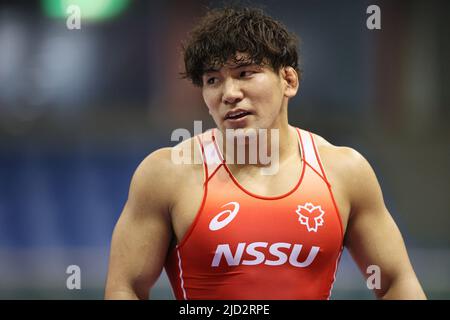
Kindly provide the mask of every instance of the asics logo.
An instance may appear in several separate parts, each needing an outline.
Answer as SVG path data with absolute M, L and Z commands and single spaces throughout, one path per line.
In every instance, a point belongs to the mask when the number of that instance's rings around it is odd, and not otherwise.
M 209 228 L 211 231 L 215 231 L 219 230 L 223 228 L 231 222 L 236 216 L 239 210 L 240 206 L 238 202 L 230 202 L 226 204 L 221 207 L 224 207 L 228 205 L 234 205 L 233 210 L 228 209 L 223 211 L 219 213 L 210 221 Z M 220 221 L 219 220 L 219 219 L 228 214 L 228 217 Z

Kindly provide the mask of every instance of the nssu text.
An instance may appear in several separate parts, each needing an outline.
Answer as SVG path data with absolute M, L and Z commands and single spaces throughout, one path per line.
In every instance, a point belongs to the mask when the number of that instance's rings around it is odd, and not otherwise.
M 282 242 L 273 243 L 269 246 L 269 242 L 254 242 L 247 245 L 246 243 L 239 243 L 233 256 L 233 254 L 229 244 L 219 244 L 216 249 L 214 257 L 211 266 L 214 267 L 218 267 L 223 257 L 228 266 L 247 265 L 256 265 L 263 264 L 271 266 L 278 266 L 289 262 L 292 266 L 302 268 L 309 266 L 315 259 L 321 247 L 312 246 L 306 259 L 300 263 L 298 260 L 299 256 L 303 247 L 301 244 L 293 244 Z M 242 256 L 244 251 L 249 255 L 255 258 L 250 260 L 246 259 L 242 260 Z M 266 258 L 265 251 L 267 252 L 268 247 L 268 252 L 278 259 L 272 260 Z M 286 249 L 288 253 L 282 251 L 279 249 Z

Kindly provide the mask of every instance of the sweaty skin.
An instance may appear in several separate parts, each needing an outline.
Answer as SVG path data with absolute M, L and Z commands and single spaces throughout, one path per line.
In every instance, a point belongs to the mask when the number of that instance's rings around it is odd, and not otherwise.
M 113 232 L 105 299 L 148 299 L 150 290 L 161 273 L 168 253 L 185 234 L 192 223 L 201 204 L 203 192 L 203 164 L 174 164 L 171 159 L 172 148 L 162 148 L 149 155 L 138 167 L 132 179 L 127 202 Z M 389 299 L 426 299 L 409 260 L 402 237 L 384 202 L 381 190 L 373 169 L 364 157 L 352 148 L 333 145 L 315 133 L 314 139 L 340 213 L 345 236 L 344 244 L 365 276 L 368 265 L 378 265 L 381 271 L 381 289 L 373 289 L 378 298 Z M 276 73 L 268 67 L 249 66 L 236 68 L 225 66 L 215 73 L 205 75 L 205 85 L 202 89 L 203 96 L 210 112 L 219 130 L 236 127 L 224 118 L 225 113 L 238 107 L 252 112 L 241 127 L 246 128 L 280 129 L 280 166 L 277 174 L 265 176 L 259 174 L 260 165 L 230 165 L 230 169 L 235 177 L 246 189 L 259 195 L 272 196 L 282 194 L 292 189 L 298 179 L 300 158 L 294 129 L 287 124 L 287 101 L 296 94 L 298 87 L 298 76 L 293 68 L 287 67 Z M 191 138 L 181 143 L 178 147 L 189 147 L 193 158 L 199 158 L 197 147 Z

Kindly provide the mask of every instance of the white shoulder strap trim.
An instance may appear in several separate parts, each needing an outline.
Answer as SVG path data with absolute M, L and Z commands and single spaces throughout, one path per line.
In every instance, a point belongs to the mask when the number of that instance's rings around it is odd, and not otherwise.
M 208 167 L 216 165 L 220 165 L 222 162 L 219 155 L 218 156 L 217 150 L 213 142 L 212 141 L 208 141 L 204 146 L 205 156 Z
M 300 129 L 302 144 L 303 145 L 304 157 L 305 161 L 315 170 L 321 175 L 324 177 L 324 173 L 323 173 L 317 157 L 312 139 L 313 139 L 311 134 L 307 131 Z
M 215 144 L 212 138 L 212 131 L 208 131 L 201 135 L 201 142 L 203 146 L 203 150 L 204 152 L 202 156 L 204 163 L 207 167 L 208 173 L 207 181 L 215 171 L 222 163 L 220 156 L 217 151 Z

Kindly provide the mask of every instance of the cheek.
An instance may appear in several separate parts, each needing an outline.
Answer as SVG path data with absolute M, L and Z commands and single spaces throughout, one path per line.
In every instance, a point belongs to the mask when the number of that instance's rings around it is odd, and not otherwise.
M 278 87 L 277 87 L 272 84 L 271 85 L 259 86 L 258 88 L 261 92 L 253 97 L 256 99 L 254 102 L 261 106 L 262 106 L 263 112 L 272 113 L 277 113 L 281 107 L 282 103 L 282 95 Z
M 220 105 L 220 100 L 218 104 L 217 101 L 217 99 L 215 95 L 209 91 L 205 92 L 204 90 L 202 94 L 202 95 L 207 108 L 209 113 L 213 118 L 214 119 L 216 119 L 216 115 L 218 114 L 218 110 Z
M 212 111 L 214 108 L 215 110 L 215 105 L 217 104 L 215 100 L 216 100 L 214 93 L 209 90 L 203 90 L 202 93 L 205 103 L 210 111 Z

